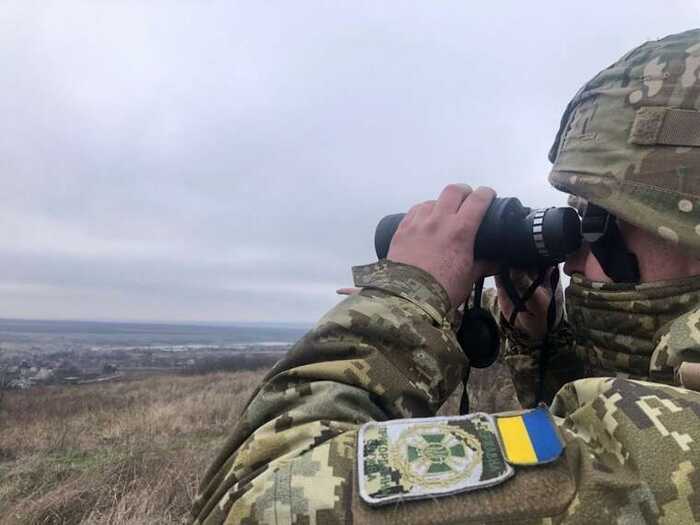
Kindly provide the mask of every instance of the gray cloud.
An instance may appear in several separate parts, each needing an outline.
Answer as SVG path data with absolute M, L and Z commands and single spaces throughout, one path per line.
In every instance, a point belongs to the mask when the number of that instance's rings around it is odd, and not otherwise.
M 492 2 L 486 5 L 463 2 L 428 3 L 226 2 L 16 2 L 5 2 L 0 13 L 0 113 L 0 197 L 1 317 L 24 317 L 189 320 L 259 320 L 312 321 L 336 301 L 334 287 L 350 284 L 350 265 L 372 260 L 372 230 L 378 218 L 436 195 L 445 183 L 460 181 L 493 186 L 501 195 L 515 195 L 536 206 L 564 202 L 564 198 L 546 185 L 547 153 L 565 104 L 583 82 L 641 41 L 684 30 L 700 11 L 695 2 L 554 3 Z

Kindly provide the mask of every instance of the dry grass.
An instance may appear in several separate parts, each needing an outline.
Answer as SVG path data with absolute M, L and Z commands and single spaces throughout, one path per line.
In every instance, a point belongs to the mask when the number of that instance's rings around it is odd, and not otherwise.
M 264 371 L 254 372 L 214 373 L 200 376 L 158 376 L 125 382 L 63 387 L 44 387 L 25 392 L 7 392 L 0 407 L 0 524 L 55 523 L 136 524 L 184 523 L 188 521 L 190 508 L 200 478 L 240 415 L 244 404 L 261 379 Z M 470 393 L 472 410 L 496 411 L 514 408 L 513 389 L 504 366 L 496 365 L 490 369 L 471 372 Z M 461 387 L 442 408 L 441 414 L 457 414 Z
M 237 419 L 247 399 L 262 377 L 262 372 L 212 373 L 201 376 L 158 376 L 140 380 L 109 384 L 46 388 L 6 394 L 0 412 L 0 523 L 110 523 L 129 524 L 186 522 L 199 479 Z

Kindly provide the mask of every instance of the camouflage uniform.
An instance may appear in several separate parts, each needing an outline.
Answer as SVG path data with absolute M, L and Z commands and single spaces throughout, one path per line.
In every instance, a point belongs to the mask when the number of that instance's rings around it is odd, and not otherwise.
M 376 508 L 368 506 L 357 496 L 356 449 L 358 425 L 369 421 L 432 416 L 459 383 L 467 362 L 454 337 L 447 294 L 431 276 L 416 268 L 385 261 L 355 270 L 355 282 L 364 291 L 343 301 L 326 315 L 265 378 L 222 451 L 205 476 L 195 508 L 198 523 L 319 523 L 477 523 L 502 521 L 587 523 L 655 521 L 673 523 L 691 523 L 700 519 L 700 393 L 660 385 L 614 379 L 586 379 L 569 384 L 559 392 L 552 407 L 567 443 L 564 456 L 554 463 L 520 470 L 509 480 L 492 488 L 435 499 L 429 499 Z
M 517 469 L 511 478 L 490 488 L 375 507 L 368 505 L 358 492 L 358 430 L 363 423 L 432 416 L 460 382 L 468 364 L 454 337 L 454 316 L 446 292 L 429 274 L 413 267 L 385 261 L 355 269 L 355 285 L 364 289 L 336 306 L 270 371 L 248 405 L 219 456 L 205 475 L 193 510 L 198 524 L 455 523 L 694 523 L 700 521 L 700 393 L 668 385 L 619 378 L 589 378 L 567 383 L 556 395 L 550 408 L 566 445 L 563 455 L 551 463 Z M 618 216 L 700 255 L 700 129 L 694 114 L 700 97 L 700 30 L 642 45 L 588 83 L 568 107 L 552 154 L 555 165 L 550 179 L 556 187 L 599 204 Z M 577 354 L 591 373 L 612 371 L 643 377 L 655 374 L 669 383 L 678 364 L 700 355 L 700 332 L 696 281 L 607 290 L 584 280 L 573 283 L 571 322 L 597 324 L 610 332 L 596 342 L 589 336 L 569 346 L 564 323 L 557 337 L 562 337 L 550 371 L 552 385 L 563 380 Z M 531 345 L 511 329 L 508 358 L 531 366 L 536 360 Z M 619 323 L 641 315 L 637 332 L 618 337 Z M 615 319 L 600 306 L 605 297 L 615 303 Z

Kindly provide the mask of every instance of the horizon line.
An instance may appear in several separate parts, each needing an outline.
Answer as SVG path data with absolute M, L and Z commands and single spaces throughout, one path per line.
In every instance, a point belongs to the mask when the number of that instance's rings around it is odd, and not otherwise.
M 190 320 L 172 320 L 154 319 L 150 320 L 138 319 L 92 318 L 45 318 L 41 317 L 33 318 L 11 317 L 0 316 L 0 322 L 4 321 L 50 322 L 71 322 L 128 324 L 152 324 L 175 325 L 195 325 L 204 326 L 208 325 L 217 326 L 223 325 L 236 326 L 274 326 L 296 328 L 309 328 L 313 326 L 315 322 L 311 321 L 227 321 L 208 320 L 206 321 Z

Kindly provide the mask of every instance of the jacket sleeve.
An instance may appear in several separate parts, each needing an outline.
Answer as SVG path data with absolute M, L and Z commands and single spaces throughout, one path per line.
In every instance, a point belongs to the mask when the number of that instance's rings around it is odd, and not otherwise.
M 361 292 L 347 298 L 322 318 L 266 376 L 249 403 L 222 450 L 203 478 L 194 507 L 195 522 L 205 524 L 224 523 L 310 522 L 323 523 L 349 522 L 355 431 L 359 425 L 371 420 L 432 416 L 461 380 L 467 361 L 455 339 L 451 323 L 453 314 L 446 291 L 428 274 L 417 268 L 387 261 L 354 268 L 355 285 L 364 288 Z

